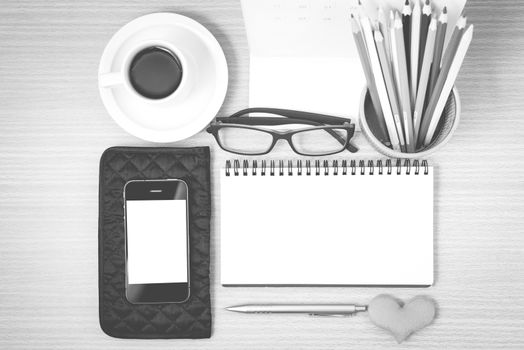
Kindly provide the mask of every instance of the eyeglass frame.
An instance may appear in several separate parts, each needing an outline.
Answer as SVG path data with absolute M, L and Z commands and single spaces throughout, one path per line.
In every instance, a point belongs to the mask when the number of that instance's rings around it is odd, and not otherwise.
M 248 156 L 256 156 L 268 154 L 272 151 L 279 140 L 286 140 L 292 150 L 296 153 L 303 156 L 327 156 L 339 153 L 345 150 L 355 153 L 359 150 L 350 143 L 355 131 L 355 125 L 351 123 L 351 119 L 313 113 L 282 109 L 268 108 L 249 108 L 237 112 L 229 117 L 217 117 L 214 123 L 210 124 L 206 131 L 212 134 L 220 147 L 224 150 L 231 153 Z M 228 127 L 233 127 L 254 130 L 266 133 L 271 135 L 273 139 L 271 144 L 266 151 L 262 152 L 252 153 L 235 151 L 227 148 L 223 145 L 218 134 L 219 130 Z M 336 139 L 343 146 L 340 150 L 333 152 L 314 154 L 303 153 L 297 150 L 293 144 L 292 138 L 295 134 L 312 130 L 324 130 Z M 314 125 L 313 127 L 289 131 L 280 131 L 256 127 L 259 125 L 285 125 L 288 124 L 299 124 Z M 287 118 L 263 117 L 249 117 L 249 113 L 262 113 L 279 115 Z M 340 129 L 346 130 L 348 136 L 344 142 L 342 137 L 333 130 Z

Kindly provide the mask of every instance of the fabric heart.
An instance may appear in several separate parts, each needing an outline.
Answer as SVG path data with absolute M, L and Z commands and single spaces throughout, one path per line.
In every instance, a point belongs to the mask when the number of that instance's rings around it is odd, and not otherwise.
M 400 343 L 409 337 L 413 333 L 431 324 L 435 317 L 436 313 L 436 306 L 434 300 L 423 296 L 419 296 L 414 298 L 404 305 L 392 296 L 388 295 L 379 295 L 372 300 L 368 306 L 368 310 L 371 321 L 376 325 L 391 332 L 394 336 L 398 343 Z

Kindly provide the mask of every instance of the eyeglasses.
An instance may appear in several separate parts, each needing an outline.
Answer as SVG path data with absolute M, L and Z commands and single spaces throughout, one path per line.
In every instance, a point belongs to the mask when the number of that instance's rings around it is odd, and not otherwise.
M 350 119 L 312 113 L 289 110 L 268 108 L 252 108 L 242 110 L 228 117 L 218 117 L 215 122 L 208 127 L 206 131 L 213 135 L 220 147 L 224 150 L 235 154 L 252 156 L 268 154 L 279 140 L 286 140 L 295 153 L 305 156 L 325 156 L 335 154 L 347 150 L 354 153 L 359 150 L 349 142 L 354 134 L 355 126 Z M 301 124 L 311 126 L 290 131 L 279 131 L 261 127 L 262 126 L 293 125 Z M 251 113 L 260 113 L 273 115 L 273 117 L 250 116 Z M 275 116 L 286 117 L 281 118 Z

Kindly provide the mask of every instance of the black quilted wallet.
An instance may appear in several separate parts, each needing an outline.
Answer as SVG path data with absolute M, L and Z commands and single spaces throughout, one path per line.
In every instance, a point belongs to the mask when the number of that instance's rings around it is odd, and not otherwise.
M 115 147 L 107 149 L 101 157 L 99 187 L 99 315 L 101 328 L 108 335 L 120 338 L 209 338 L 211 334 L 211 315 L 209 274 L 210 252 L 210 224 L 211 206 L 210 183 L 210 153 L 208 147 L 188 148 L 145 148 Z M 127 181 L 137 179 L 162 179 L 171 178 L 183 179 L 189 186 L 189 218 L 191 294 L 187 302 L 179 304 L 130 304 L 125 297 L 125 234 L 123 214 L 123 188 Z

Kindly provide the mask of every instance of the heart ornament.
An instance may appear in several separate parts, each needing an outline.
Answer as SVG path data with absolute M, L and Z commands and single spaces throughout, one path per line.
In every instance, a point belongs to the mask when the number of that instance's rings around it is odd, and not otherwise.
M 416 297 L 404 304 L 390 295 L 379 295 L 370 302 L 368 308 L 369 315 L 372 322 L 379 327 L 389 331 L 393 335 L 399 344 L 406 339 L 413 333 L 424 328 L 432 323 L 436 314 L 436 305 L 432 298 L 421 296 Z

